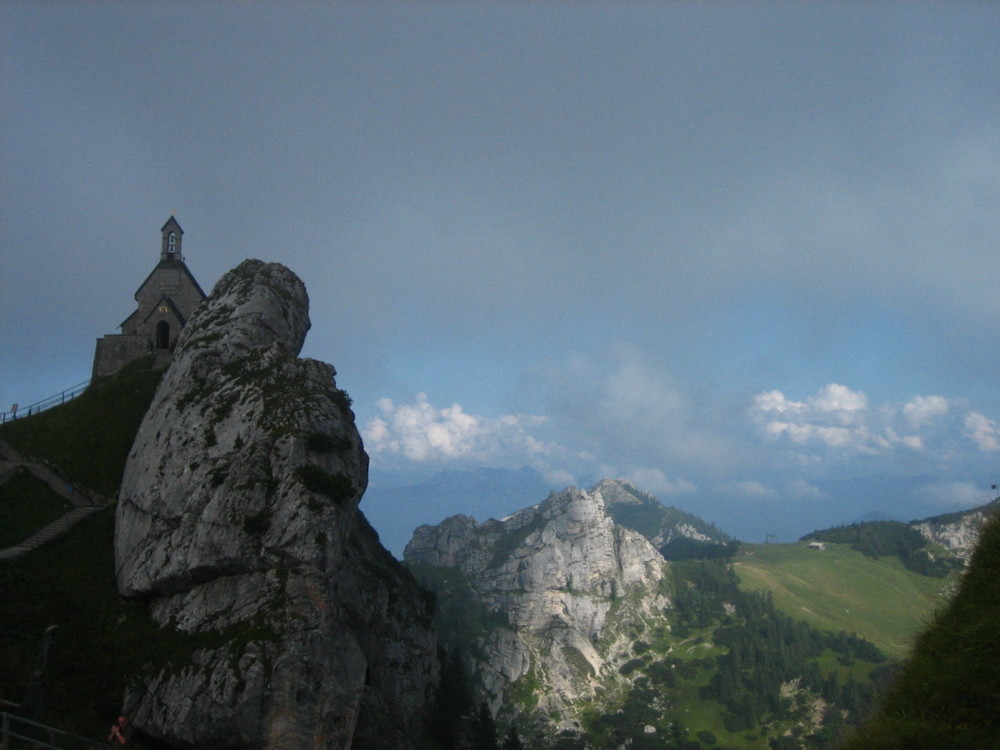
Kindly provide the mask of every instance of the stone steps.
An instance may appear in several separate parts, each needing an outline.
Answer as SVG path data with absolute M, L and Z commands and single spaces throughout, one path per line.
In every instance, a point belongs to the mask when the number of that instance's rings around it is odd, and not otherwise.
M 97 506 L 76 508 L 52 522 L 16 545 L 0 551 L 0 559 L 10 559 L 21 555 L 42 545 L 67 531 L 79 522 L 101 508 Z
M 45 464 L 29 460 L 5 441 L 0 440 L 0 451 L 4 459 L 0 468 L 0 482 L 5 481 L 19 468 L 24 468 L 37 478 L 45 482 L 52 490 L 72 504 L 74 508 L 17 544 L 0 551 L 0 559 L 14 558 L 40 546 L 67 531 L 83 519 L 105 506 L 107 502 L 98 502 L 94 498 L 84 496 L 62 477 Z

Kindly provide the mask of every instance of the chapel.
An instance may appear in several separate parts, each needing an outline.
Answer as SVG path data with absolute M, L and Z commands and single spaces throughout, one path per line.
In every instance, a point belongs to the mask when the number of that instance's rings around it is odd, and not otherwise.
M 134 294 L 138 308 L 120 324 L 121 333 L 106 335 L 97 340 L 92 375 L 93 380 L 113 375 L 130 361 L 150 353 L 157 353 L 167 360 L 177 341 L 180 332 L 195 309 L 206 295 L 186 265 L 182 251 L 183 231 L 175 217 L 171 216 L 161 229 L 161 242 L 159 262 Z

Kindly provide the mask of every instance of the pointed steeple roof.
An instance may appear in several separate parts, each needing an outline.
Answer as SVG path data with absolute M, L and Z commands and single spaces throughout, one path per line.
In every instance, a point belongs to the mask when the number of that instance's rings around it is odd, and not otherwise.
M 183 231 L 173 213 L 161 229 L 162 238 L 161 251 L 161 261 L 178 261 L 182 260 L 181 248 Z

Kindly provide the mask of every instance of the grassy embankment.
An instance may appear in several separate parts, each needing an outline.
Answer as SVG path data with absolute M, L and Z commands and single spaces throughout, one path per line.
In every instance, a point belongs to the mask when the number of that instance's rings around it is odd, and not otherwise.
M 0 561 L 0 698 L 23 704 L 16 712 L 101 741 L 118 711 L 128 677 L 145 661 L 163 657 L 162 632 L 149 620 L 141 603 L 124 601 L 115 590 L 113 554 L 114 508 L 110 507 L 91 516 L 67 534 L 19 558 Z M 150 361 L 139 361 L 65 405 L 2 426 L 0 436 L 23 452 L 48 461 L 76 485 L 113 500 L 117 494 L 126 457 L 161 374 L 150 369 Z M 52 498 L 34 483 L 26 482 L 24 488 L 46 507 L 37 507 L 16 486 L 9 483 L 0 499 L 4 523 L 9 520 L 13 534 L 22 538 L 50 519 L 54 511 Z M 46 628 L 57 625 L 46 668 L 40 680 L 31 681 Z
M 149 405 L 162 373 L 151 369 L 152 357 L 134 361 L 114 377 L 93 385 L 74 400 L 36 415 L 12 421 L 0 426 L 0 436 L 16 448 L 29 455 L 46 460 L 55 466 L 63 477 L 110 500 L 116 497 L 127 457 L 139 425 Z

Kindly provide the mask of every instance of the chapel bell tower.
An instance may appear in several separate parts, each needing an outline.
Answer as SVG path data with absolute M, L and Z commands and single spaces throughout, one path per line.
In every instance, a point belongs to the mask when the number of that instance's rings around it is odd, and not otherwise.
M 183 231 L 174 216 L 172 215 L 161 229 L 162 236 L 161 257 L 161 261 L 183 260 L 181 249 Z
M 186 265 L 181 251 L 183 231 L 172 214 L 161 229 L 161 249 L 159 261 L 135 293 L 137 308 L 120 326 L 121 334 L 107 335 L 97 340 L 92 379 L 98 379 L 112 375 L 129 362 L 141 356 L 155 353 L 159 360 L 168 361 L 180 334 L 189 317 L 206 296 Z

